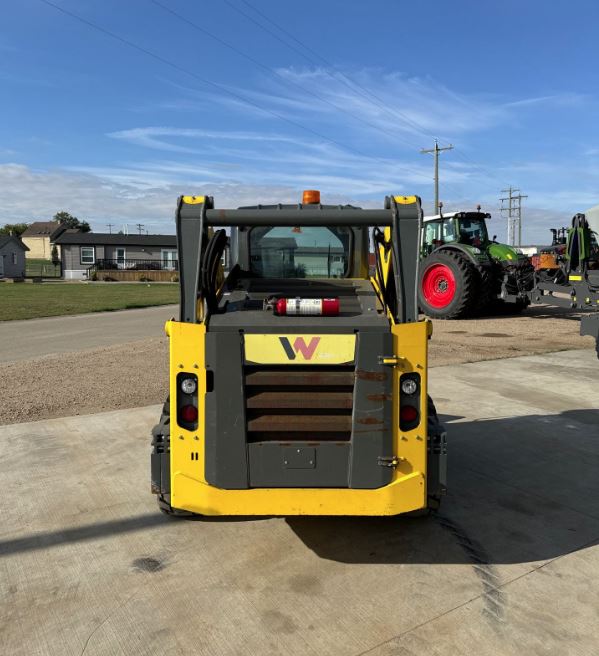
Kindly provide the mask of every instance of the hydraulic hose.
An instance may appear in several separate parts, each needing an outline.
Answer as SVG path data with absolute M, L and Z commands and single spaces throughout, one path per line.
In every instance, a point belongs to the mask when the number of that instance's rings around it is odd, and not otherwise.
M 227 244 L 227 236 L 224 228 L 214 232 L 207 245 L 201 260 L 200 275 L 200 287 L 202 295 L 205 300 L 209 311 L 214 312 L 218 306 L 218 280 L 219 264 L 223 253 Z

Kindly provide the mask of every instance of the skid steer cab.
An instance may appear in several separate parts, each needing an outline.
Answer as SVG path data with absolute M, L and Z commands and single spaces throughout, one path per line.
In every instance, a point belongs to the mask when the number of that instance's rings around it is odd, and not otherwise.
M 418 196 L 388 196 L 382 210 L 367 210 L 349 205 L 321 205 L 319 192 L 309 191 L 301 204 L 216 209 L 210 196 L 184 196 L 179 199 L 176 215 L 181 296 L 179 321 L 168 321 L 165 329 L 170 339 L 170 393 L 159 424 L 154 428 L 150 483 L 162 511 L 171 514 L 231 515 L 391 515 L 437 508 L 446 485 L 446 437 L 427 392 L 427 345 L 432 323 L 418 320 L 417 289 L 422 211 Z M 374 242 L 375 274 L 369 275 L 370 238 Z M 221 260 L 226 248 L 231 267 L 224 276 Z

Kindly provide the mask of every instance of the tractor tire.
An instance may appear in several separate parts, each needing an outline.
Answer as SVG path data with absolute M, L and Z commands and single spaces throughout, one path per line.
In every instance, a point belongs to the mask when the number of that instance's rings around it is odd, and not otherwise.
M 166 400 L 163 406 L 160 420 L 158 424 L 153 427 L 152 432 L 152 446 L 154 449 L 160 444 L 164 448 L 169 448 L 170 440 L 170 395 Z M 185 517 L 189 517 L 194 515 L 194 513 L 174 508 L 170 505 L 170 495 L 164 496 L 158 493 L 157 498 L 157 504 L 159 509 L 162 513 L 170 516 Z
M 478 283 L 477 298 L 474 312 L 478 316 L 487 314 L 494 304 L 496 297 L 496 286 L 493 271 L 489 267 L 481 266 L 477 266 L 476 269 L 478 273 Z
M 473 265 L 459 253 L 450 251 L 435 251 L 422 261 L 420 267 L 418 294 L 419 305 L 422 312 L 432 318 L 441 319 L 451 319 L 464 318 L 473 312 L 477 305 L 478 273 Z

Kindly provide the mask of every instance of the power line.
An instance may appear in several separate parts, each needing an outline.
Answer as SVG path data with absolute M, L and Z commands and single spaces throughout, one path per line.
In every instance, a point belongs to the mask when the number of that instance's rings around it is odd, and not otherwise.
M 381 99 L 372 92 L 350 78 L 340 71 L 336 71 L 337 75 L 334 75 L 326 69 L 321 69 L 325 74 L 336 82 L 340 82 L 349 89 L 353 93 L 357 93 L 368 101 L 369 103 L 379 107 L 395 118 L 400 117 L 404 123 L 410 124 L 419 132 L 423 131 L 410 118 L 398 111 L 389 109 L 385 103 L 385 101 Z M 294 46 L 283 39 L 277 34 L 232 3 L 228 0 L 223 1 L 235 11 L 246 18 L 280 42 L 297 53 L 318 68 L 320 64 Z M 301 45 L 306 49 L 312 52 L 327 66 L 334 70 L 334 65 L 321 55 L 307 46 L 259 10 L 243 0 L 245 4 L 271 24 L 278 30 Z M 408 144 L 414 148 L 418 147 L 412 142 Z
M 463 152 L 456 148 L 456 155 L 461 158 L 466 162 L 470 164 L 487 176 L 503 184 L 506 182 L 500 179 L 497 175 L 478 163 Z M 491 188 L 490 183 L 487 187 Z
M 380 158 L 374 157 L 354 147 L 349 146 L 327 136 L 303 124 L 261 106 L 257 103 L 217 83 L 202 77 L 172 61 L 129 40 L 88 20 L 73 12 L 53 3 L 49 0 L 41 0 L 39 1 L 103 34 L 148 56 L 177 71 L 185 74 L 234 98 L 278 119 L 312 134 L 345 150 L 374 161 L 379 161 L 388 166 L 389 162 Z M 402 170 L 414 175 L 427 179 L 424 175 L 412 170 L 397 166 L 397 170 Z
M 106 225 L 109 230 L 109 234 L 112 234 L 112 228 L 114 224 L 110 223 L 106 224 Z
M 418 132 L 426 133 L 425 129 L 403 113 L 388 107 L 385 101 L 340 71 L 337 71 L 337 77 L 324 68 L 323 72 L 336 82 L 340 82 L 354 93 L 358 93 L 370 103 L 377 106 L 396 118 L 401 118 L 403 122 L 410 126 Z M 292 39 L 313 54 L 331 69 L 335 69 L 334 65 L 323 56 L 298 39 L 283 27 L 271 19 L 265 14 L 245 0 L 241 0 L 244 4 L 271 24 L 279 31 Z M 320 66 L 316 61 L 285 40 L 238 7 L 229 0 L 223 0 L 228 6 L 245 17 L 266 32 L 285 45 L 299 54 L 315 66 Z M 412 147 L 418 147 L 412 143 Z
M 145 227 L 144 224 L 138 223 L 136 224 L 138 231 L 139 235 L 142 235 L 144 227 Z
M 437 138 L 435 140 L 434 147 L 431 149 L 421 149 L 421 153 L 425 154 L 432 153 L 434 157 L 434 214 L 436 214 L 439 208 L 439 168 L 438 164 L 439 160 L 439 154 L 443 151 L 453 150 L 454 146 L 450 144 L 445 147 L 439 147 Z
M 378 131 L 411 147 L 413 145 L 401 137 L 347 110 L 318 93 L 312 88 L 308 88 L 299 83 L 289 79 L 275 69 L 261 62 L 235 46 L 222 39 L 205 28 L 167 6 L 156 0 L 148 0 L 153 4 L 159 7 L 169 13 L 188 26 L 206 35 L 230 50 L 266 71 L 270 74 L 280 79 L 285 83 L 296 87 L 306 94 L 310 98 L 314 97 L 334 108 L 337 111 L 345 114 L 377 131 Z
M 397 110 L 389 108 L 384 101 L 371 91 L 338 70 L 336 77 L 326 69 L 322 69 L 324 73 L 336 82 L 340 82 L 353 93 L 357 93 L 370 103 L 382 109 L 395 118 L 399 118 L 402 122 L 411 127 L 418 132 L 428 136 L 432 136 L 425 127 L 419 124 L 403 113 Z M 280 42 L 297 53 L 315 66 L 320 66 L 314 59 L 283 39 L 276 33 L 258 21 L 253 17 L 238 7 L 229 0 L 224 0 L 225 4 Z M 328 67 L 334 69 L 334 65 L 323 56 L 297 38 L 246 0 L 241 0 L 244 4 L 269 23 L 274 26 L 276 30 L 286 35 L 305 49 L 312 53 Z M 452 190 L 457 196 L 461 195 L 456 188 L 446 183 L 445 187 Z M 413 143 L 408 143 L 404 138 L 403 142 L 414 148 L 419 148 Z
M 399 118 L 407 125 L 423 135 L 440 140 L 439 135 L 434 135 L 424 126 L 400 111 L 387 106 L 386 102 L 374 93 L 340 71 L 335 76 L 325 69 L 324 73 L 336 81 L 341 82 L 354 93 L 358 93 L 372 104 L 384 110 L 389 114 Z M 316 57 L 327 66 L 334 70 L 334 65 L 322 55 L 299 39 L 273 20 L 263 12 L 246 0 L 240 1 L 279 31 L 287 36 Z M 307 55 L 291 44 L 282 39 L 279 35 L 266 27 L 228 0 L 223 0 L 226 4 L 285 45 L 299 54 L 315 66 L 320 65 L 313 58 Z M 496 175 L 459 151 L 455 150 L 458 156 L 492 178 L 500 180 Z M 412 147 L 417 148 L 413 143 Z

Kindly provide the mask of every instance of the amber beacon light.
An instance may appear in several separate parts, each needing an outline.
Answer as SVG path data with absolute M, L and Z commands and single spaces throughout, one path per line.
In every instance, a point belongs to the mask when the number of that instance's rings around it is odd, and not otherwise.
M 320 204 L 320 191 L 316 190 L 303 190 L 302 204 Z

